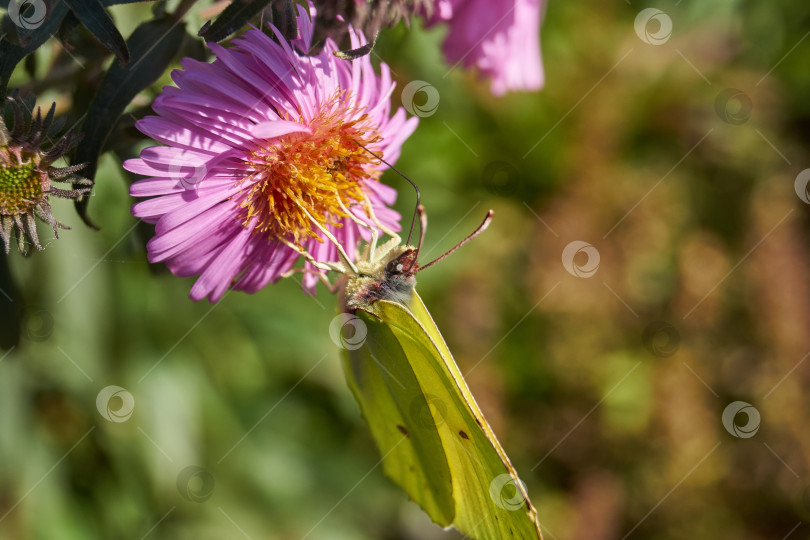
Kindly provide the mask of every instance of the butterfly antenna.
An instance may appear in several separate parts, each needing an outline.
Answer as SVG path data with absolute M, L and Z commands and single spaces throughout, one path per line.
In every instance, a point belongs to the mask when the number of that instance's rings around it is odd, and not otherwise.
M 421 205 L 421 193 L 416 183 L 403 173 L 391 164 L 386 161 L 380 156 L 370 150 L 355 139 L 354 142 L 399 175 L 412 185 L 416 193 L 416 208 L 414 212 L 410 229 L 406 244 L 410 245 L 411 240 L 416 221 L 417 214 Z M 425 235 L 423 231 L 421 235 Z
M 427 225 L 427 216 L 423 206 L 419 204 L 416 209 L 417 214 L 419 215 L 420 221 L 420 236 L 418 244 L 416 248 L 416 255 L 407 270 L 407 273 L 410 273 L 413 267 L 417 262 L 418 256 L 421 250 L 425 236 Z
M 420 220 L 420 236 L 418 244 L 416 250 L 418 255 L 420 251 L 425 237 L 427 225 L 427 216 L 425 212 L 424 208 L 421 204 L 417 206 L 417 212 L 419 216 Z
M 489 210 L 482 223 L 470 234 L 455 246 L 431 262 L 424 265 L 420 266 L 419 271 L 421 271 L 444 259 L 488 228 L 493 218 L 494 214 L 494 210 Z

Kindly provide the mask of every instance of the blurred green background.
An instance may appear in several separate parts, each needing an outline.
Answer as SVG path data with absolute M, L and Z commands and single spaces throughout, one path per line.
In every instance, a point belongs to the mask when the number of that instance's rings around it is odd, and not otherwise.
M 810 165 L 810 4 L 797 0 L 772 3 L 719 0 L 654 4 L 673 21 L 672 36 L 659 46 L 643 42 L 633 27 L 637 14 L 652 4 L 551 2 L 541 36 L 547 81 L 544 91 L 494 99 L 474 74 L 446 66 L 439 51 L 444 29 L 397 28 L 384 32 L 374 54 L 390 64 L 401 86 L 418 79 L 435 86 L 441 102 L 405 145 L 398 167 L 419 183 L 429 219 L 424 261 L 445 251 L 475 227 L 489 207 L 496 219 L 487 233 L 419 278 L 419 288 L 477 398 L 526 484 L 548 539 L 806 539 L 810 533 L 810 393 L 810 337 L 810 211 L 794 189 L 794 179 Z M 146 264 L 143 230 L 129 214 L 128 182 L 117 158 L 108 153 L 103 160 L 89 212 L 102 231 L 84 228 L 68 203 L 56 201 L 55 215 L 74 228 L 27 260 L 12 252 L 9 265 L 27 299 L 24 342 L 0 359 L 0 539 L 83 538 L 421 539 L 459 537 L 434 526 L 376 467 L 379 457 L 343 378 L 338 349 L 327 336 L 337 300 L 322 289 L 311 299 L 292 278 L 253 295 L 229 294 L 216 306 L 187 299 L 192 280 L 176 278 Z M 721 423 L 724 409 L 734 401 L 747 402 L 761 414 L 759 430 L 751 437 L 737 437 Z M 97 395 L 112 384 L 129 391 L 135 410 L 124 422 L 107 421 L 96 408 Z M 563 267 L 562 251 L 572 241 L 589 242 L 601 257 L 592 277 L 577 277 Z M 111 10 L 122 30 L 148 17 L 148 8 L 132 4 Z M 400 189 L 399 210 L 410 217 L 414 195 L 399 177 L 386 173 L 385 180 Z M 53 43 L 37 52 L 45 63 L 61 49 Z M 27 77 L 20 66 L 10 87 L 24 86 Z M 583 266 L 588 256 L 581 252 L 568 265 Z M 160 89 L 158 84 L 138 102 L 147 104 Z

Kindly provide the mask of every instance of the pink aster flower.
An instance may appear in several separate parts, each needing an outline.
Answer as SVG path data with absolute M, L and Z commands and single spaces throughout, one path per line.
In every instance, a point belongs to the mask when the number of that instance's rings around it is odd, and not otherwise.
M 278 43 L 257 29 L 249 30 L 229 48 L 209 44 L 217 59 L 211 64 L 185 58 L 171 76 L 178 87 L 166 87 L 152 106 L 157 115 L 144 118 L 136 124 L 142 132 L 167 146 L 151 147 L 123 165 L 129 171 L 149 177 L 131 185 L 131 196 L 152 197 L 131 207 L 133 215 L 156 225 L 156 235 L 147 244 L 149 262 L 163 262 L 177 276 L 199 276 L 190 293 L 191 299 L 217 301 L 229 287 L 252 293 L 284 276 L 306 252 L 317 262 L 338 262 L 338 248 L 323 231 L 331 233 L 352 259 L 360 239 L 371 237 L 369 227 L 390 231 L 399 231 L 399 215 L 390 208 L 397 192 L 377 181 L 385 166 L 361 145 L 392 163 L 397 159 L 402 144 L 416 127 L 417 118 L 407 119 L 401 107 L 391 116 L 390 97 L 394 87 L 388 66 L 381 64 L 379 77 L 367 56 L 352 62 L 335 58 L 336 43 L 329 39 L 321 53 L 307 58 L 295 50 L 309 51 L 313 32 L 310 15 L 299 5 L 298 23 L 299 37 L 288 43 L 273 26 Z M 307 260 L 303 287 L 313 293 L 320 271 Z M 361 46 L 366 38 L 352 29 L 352 46 Z
M 541 89 L 544 83 L 544 76 L 540 50 L 540 26 L 544 0 L 438 0 L 433 15 L 428 22 L 429 25 L 444 21 L 449 23 L 449 30 L 443 48 L 449 64 L 461 63 L 466 67 L 476 67 L 487 77 L 491 79 L 491 92 L 498 97 L 508 92 L 519 90 L 532 91 Z

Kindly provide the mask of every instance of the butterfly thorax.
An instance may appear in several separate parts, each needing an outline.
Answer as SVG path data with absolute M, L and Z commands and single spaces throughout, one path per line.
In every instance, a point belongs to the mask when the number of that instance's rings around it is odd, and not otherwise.
M 417 250 L 411 246 L 403 245 L 393 248 L 379 259 L 375 261 L 358 261 L 356 265 L 358 269 L 358 275 L 349 277 L 345 290 L 346 306 L 348 310 L 354 310 L 360 308 L 365 308 L 379 300 L 387 300 L 407 305 L 410 300 L 416 281 L 415 275 L 418 271 Z

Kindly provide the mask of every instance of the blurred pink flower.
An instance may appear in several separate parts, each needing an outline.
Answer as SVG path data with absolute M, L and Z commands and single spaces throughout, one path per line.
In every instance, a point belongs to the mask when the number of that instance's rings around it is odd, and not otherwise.
M 143 133 L 166 145 L 146 148 L 139 157 L 123 164 L 128 171 L 150 177 L 134 183 L 129 191 L 133 197 L 153 197 L 132 206 L 133 215 L 156 225 L 156 235 L 147 245 L 149 262 L 165 262 L 175 276 L 199 276 L 190 292 L 191 299 L 217 301 L 228 288 L 254 292 L 279 279 L 298 262 L 302 247 L 318 262 L 338 262 L 337 246 L 325 239 L 321 227 L 329 230 L 352 258 L 360 238 L 370 238 L 370 231 L 356 221 L 374 226 L 372 215 L 386 228 L 399 231 L 399 215 L 389 207 L 397 193 L 377 180 L 385 167 L 359 143 L 394 163 L 403 143 L 416 127 L 417 118 L 407 119 L 403 108 L 390 115 L 390 96 L 394 87 L 388 66 L 381 64 L 379 77 L 367 56 L 351 62 L 335 58 L 336 43 L 329 39 L 320 54 L 307 57 L 294 51 L 310 49 L 313 30 L 310 15 L 299 5 L 299 37 L 288 44 L 275 27 L 278 43 L 257 29 L 249 30 L 228 49 L 211 43 L 216 60 L 210 64 L 186 58 L 172 75 L 177 87 L 166 87 L 152 107 L 158 116 L 146 117 L 136 124 Z M 304 287 L 313 294 L 319 271 L 307 261 Z M 366 38 L 352 30 L 352 46 L 360 46 Z
M 476 67 L 491 80 L 491 92 L 498 97 L 509 91 L 533 91 L 541 89 L 544 83 L 544 75 L 540 51 L 540 24 L 545 0 L 438 0 L 428 26 L 444 21 L 448 23 L 449 29 L 443 48 L 448 62 L 454 65 L 461 63 L 466 67 Z

